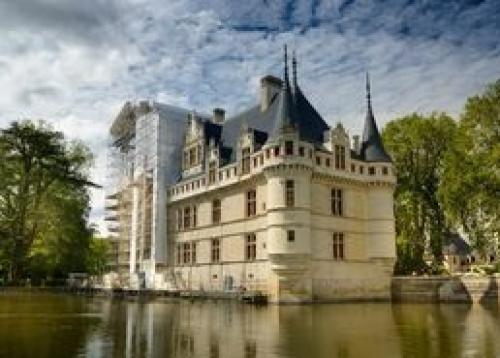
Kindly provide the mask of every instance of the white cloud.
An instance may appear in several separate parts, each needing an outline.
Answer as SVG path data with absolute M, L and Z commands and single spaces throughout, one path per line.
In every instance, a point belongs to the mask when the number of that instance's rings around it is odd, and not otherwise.
M 500 26 L 497 20 L 500 6 L 493 0 L 469 7 L 440 3 L 405 5 L 395 0 L 382 7 L 367 1 L 301 1 L 297 2 L 252 0 L 236 3 L 226 0 L 209 2 L 188 1 L 137 0 L 119 1 L 91 0 L 77 3 L 51 0 L 20 0 L 15 2 L 0 2 L 0 85 L 3 90 L 0 99 L 0 126 L 6 126 L 9 121 L 27 117 L 47 119 L 72 138 L 79 138 L 88 144 L 97 156 L 92 179 L 103 183 L 106 169 L 105 151 L 107 131 L 120 106 L 128 99 L 147 98 L 208 112 L 215 106 L 226 107 L 229 116 L 256 101 L 259 77 L 268 73 L 281 75 L 281 48 L 285 41 L 297 49 L 299 57 L 299 74 L 302 87 L 323 116 L 331 122 L 341 120 L 353 133 L 361 130 L 364 113 L 364 72 L 369 68 L 372 78 L 373 98 L 378 121 L 382 124 L 394 117 L 413 111 L 445 110 L 457 115 L 467 97 L 500 76 Z M 100 190 L 92 192 L 93 207 L 92 219 L 102 225 L 104 193 Z

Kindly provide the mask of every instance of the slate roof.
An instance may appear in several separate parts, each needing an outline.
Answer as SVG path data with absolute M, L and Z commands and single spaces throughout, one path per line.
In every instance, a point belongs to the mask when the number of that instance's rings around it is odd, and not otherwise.
M 294 58 L 294 71 L 293 88 L 289 83 L 286 65 L 284 76 L 285 80 L 281 82 L 282 87 L 281 91 L 273 96 L 267 108 L 262 112 L 260 104 L 252 107 L 231 118 L 220 124 L 214 123 L 208 118 L 203 118 L 207 144 L 211 138 L 215 139 L 216 145 L 220 143 L 222 166 L 236 161 L 236 152 L 237 142 L 243 128 L 253 129 L 257 145 L 261 146 L 268 141 L 275 141 L 280 134 L 290 129 L 297 130 L 301 140 L 314 144 L 318 149 L 323 148 L 324 132 L 330 128 L 322 117 L 308 100 L 297 83 L 296 76 L 296 63 Z M 391 158 L 384 149 L 373 112 L 371 102 L 369 80 L 367 76 L 367 101 L 368 105 L 360 152 L 351 151 L 352 158 L 370 162 L 391 162 Z
M 443 242 L 443 254 L 464 256 L 472 253 L 472 249 L 470 245 L 460 235 L 456 233 L 452 233 L 445 236 Z
M 370 88 L 370 84 L 368 74 L 367 75 L 366 85 L 367 87 L 367 112 L 364 125 L 360 155 L 363 160 L 369 162 L 391 162 L 392 160 L 385 150 L 380 136 L 372 109 Z

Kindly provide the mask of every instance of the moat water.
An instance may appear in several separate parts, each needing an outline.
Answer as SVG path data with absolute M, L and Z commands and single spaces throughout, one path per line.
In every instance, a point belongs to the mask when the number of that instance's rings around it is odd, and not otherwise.
M 397 304 L 377 303 L 304 305 L 300 306 L 279 306 L 271 305 L 260 307 L 225 301 L 152 300 L 148 301 L 113 300 L 105 298 L 92 298 L 62 294 L 45 294 L 25 292 L 0 291 L 0 357 L 199 357 L 208 358 L 295 357 L 299 358 L 322 357 L 500 357 L 500 309 L 498 305 L 489 306 L 452 304 Z

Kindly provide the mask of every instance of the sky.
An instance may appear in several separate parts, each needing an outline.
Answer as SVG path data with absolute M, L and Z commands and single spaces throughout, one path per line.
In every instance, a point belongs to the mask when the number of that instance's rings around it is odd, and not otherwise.
M 56 0 L 0 0 L 0 128 L 5 128 L 12 121 L 28 118 L 45 120 L 72 139 L 80 139 L 96 154 L 91 178 L 98 183 L 104 183 L 106 172 L 106 139 L 110 125 L 126 100 L 150 99 L 208 113 L 215 107 L 224 107 L 229 117 L 257 102 L 259 79 L 266 74 L 282 75 L 282 47 L 285 42 L 297 53 L 299 82 L 306 95 L 330 125 L 340 121 L 353 134 L 361 134 L 365 109 L 365 70 L 370 72 L 374 110 L 380 128 L 389 120 L 414 112 L 445 111 L 458 118 L 467 97 L 481 92 L 488 83 L 500 78 L 500 0 L 455 1 L 418 0 L 311 0 L 307 1 L 273 0 L 92 0 L 78 1 Z M 104 231 L 104 190 L 93 190 L 91 220 Z

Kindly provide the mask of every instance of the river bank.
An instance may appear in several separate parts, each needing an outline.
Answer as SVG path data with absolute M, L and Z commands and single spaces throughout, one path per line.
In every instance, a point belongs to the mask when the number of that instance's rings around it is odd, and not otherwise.
M 397 276 L 392 279 L 390 299 L 384 300 L 386 302 L 396 302 L 401 303 L 410 302 L 433 303 L 480 303 L 485 302 L 500 303 L 500 275 L 490 276 Z M 136 298 L 177 298 L 196 299 L 237 300 L 249 303 L 266 303 L 266 297 L 258 292 L 242 292 L 238 291 L 218 292 L 183 291 L 149 290 L 134 290 L 122 288 L 82 287 L 65 287 L 34 287 L 28 288 L 38 292 L 61 292 L 79 295 L 96 296 L 131 299 Z M 5 291 L 19 290 L 19 287 L 2 287 L 0 292 Z M 334 302 L 355 302 L 347 300 L 340 300 Z M 311 302 L 315 303 L 325 303 L 323 302 Z M 364 302 L 371 302 L 369 299 Z

